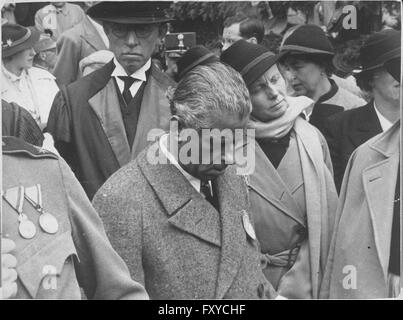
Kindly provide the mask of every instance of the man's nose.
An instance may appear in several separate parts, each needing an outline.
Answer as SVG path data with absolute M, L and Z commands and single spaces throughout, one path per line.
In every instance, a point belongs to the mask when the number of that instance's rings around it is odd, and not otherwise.
M 135 31 L 134 30 L 130 30 L 132 31 L 129 31 L 126 37 L 125 42 L 129 47 L 132 47 L 138 44 L 138 39 Z

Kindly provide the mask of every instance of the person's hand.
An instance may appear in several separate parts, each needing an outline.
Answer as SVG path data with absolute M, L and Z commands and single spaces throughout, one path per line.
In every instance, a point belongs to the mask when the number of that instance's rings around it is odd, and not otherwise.
M 14 255 L 10 253 L 15 249 L 15 245 L 14 241 L 6 238 L 1 238 L 1 276 L 0 299 L 9 299 L 15 297 L 17 293 L 17 282 L 16 284 L 17 277 L 17 273 L 16 269 L 17 261 Z

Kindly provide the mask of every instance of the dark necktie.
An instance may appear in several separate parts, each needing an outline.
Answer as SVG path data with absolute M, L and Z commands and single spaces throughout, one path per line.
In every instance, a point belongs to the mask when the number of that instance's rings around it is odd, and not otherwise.
M 212 204 L 214 208 L 216 208 L 218 211 L 218 204 L 214 195 L 211 187 L 209 181 L 201 181 L 200 192 L 204 195 L 206 200 Z
M 129 105 L 129 104 L 133 98 L 131 94 L 130 89 L 133 84 L 133 83 L 137 80 L 129 76 L 119 76 L 118 78 L 122 80 L 124 83 L 124 88 L 122 94 L 123 97 L 127 105 Z

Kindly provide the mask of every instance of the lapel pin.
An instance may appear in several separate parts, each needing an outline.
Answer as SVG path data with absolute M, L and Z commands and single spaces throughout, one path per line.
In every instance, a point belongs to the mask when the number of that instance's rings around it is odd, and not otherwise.
M 242 214 L 243 225 L 246 232 L 251 239 L 256 240 L 256 236 L 254 228 L 251 223 L 249 216 L 246 210 L 244 210 L 243 209 Z

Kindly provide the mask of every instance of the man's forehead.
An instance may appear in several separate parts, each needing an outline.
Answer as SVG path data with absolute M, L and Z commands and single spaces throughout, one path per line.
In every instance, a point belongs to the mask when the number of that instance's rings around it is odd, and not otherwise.
M 228 38 L 241 37 L 240 34 L 240 23 L 236 23 L 229 26 L 230 27 L 225 27 L 223 31 L 223 36 L 224 38 Z

